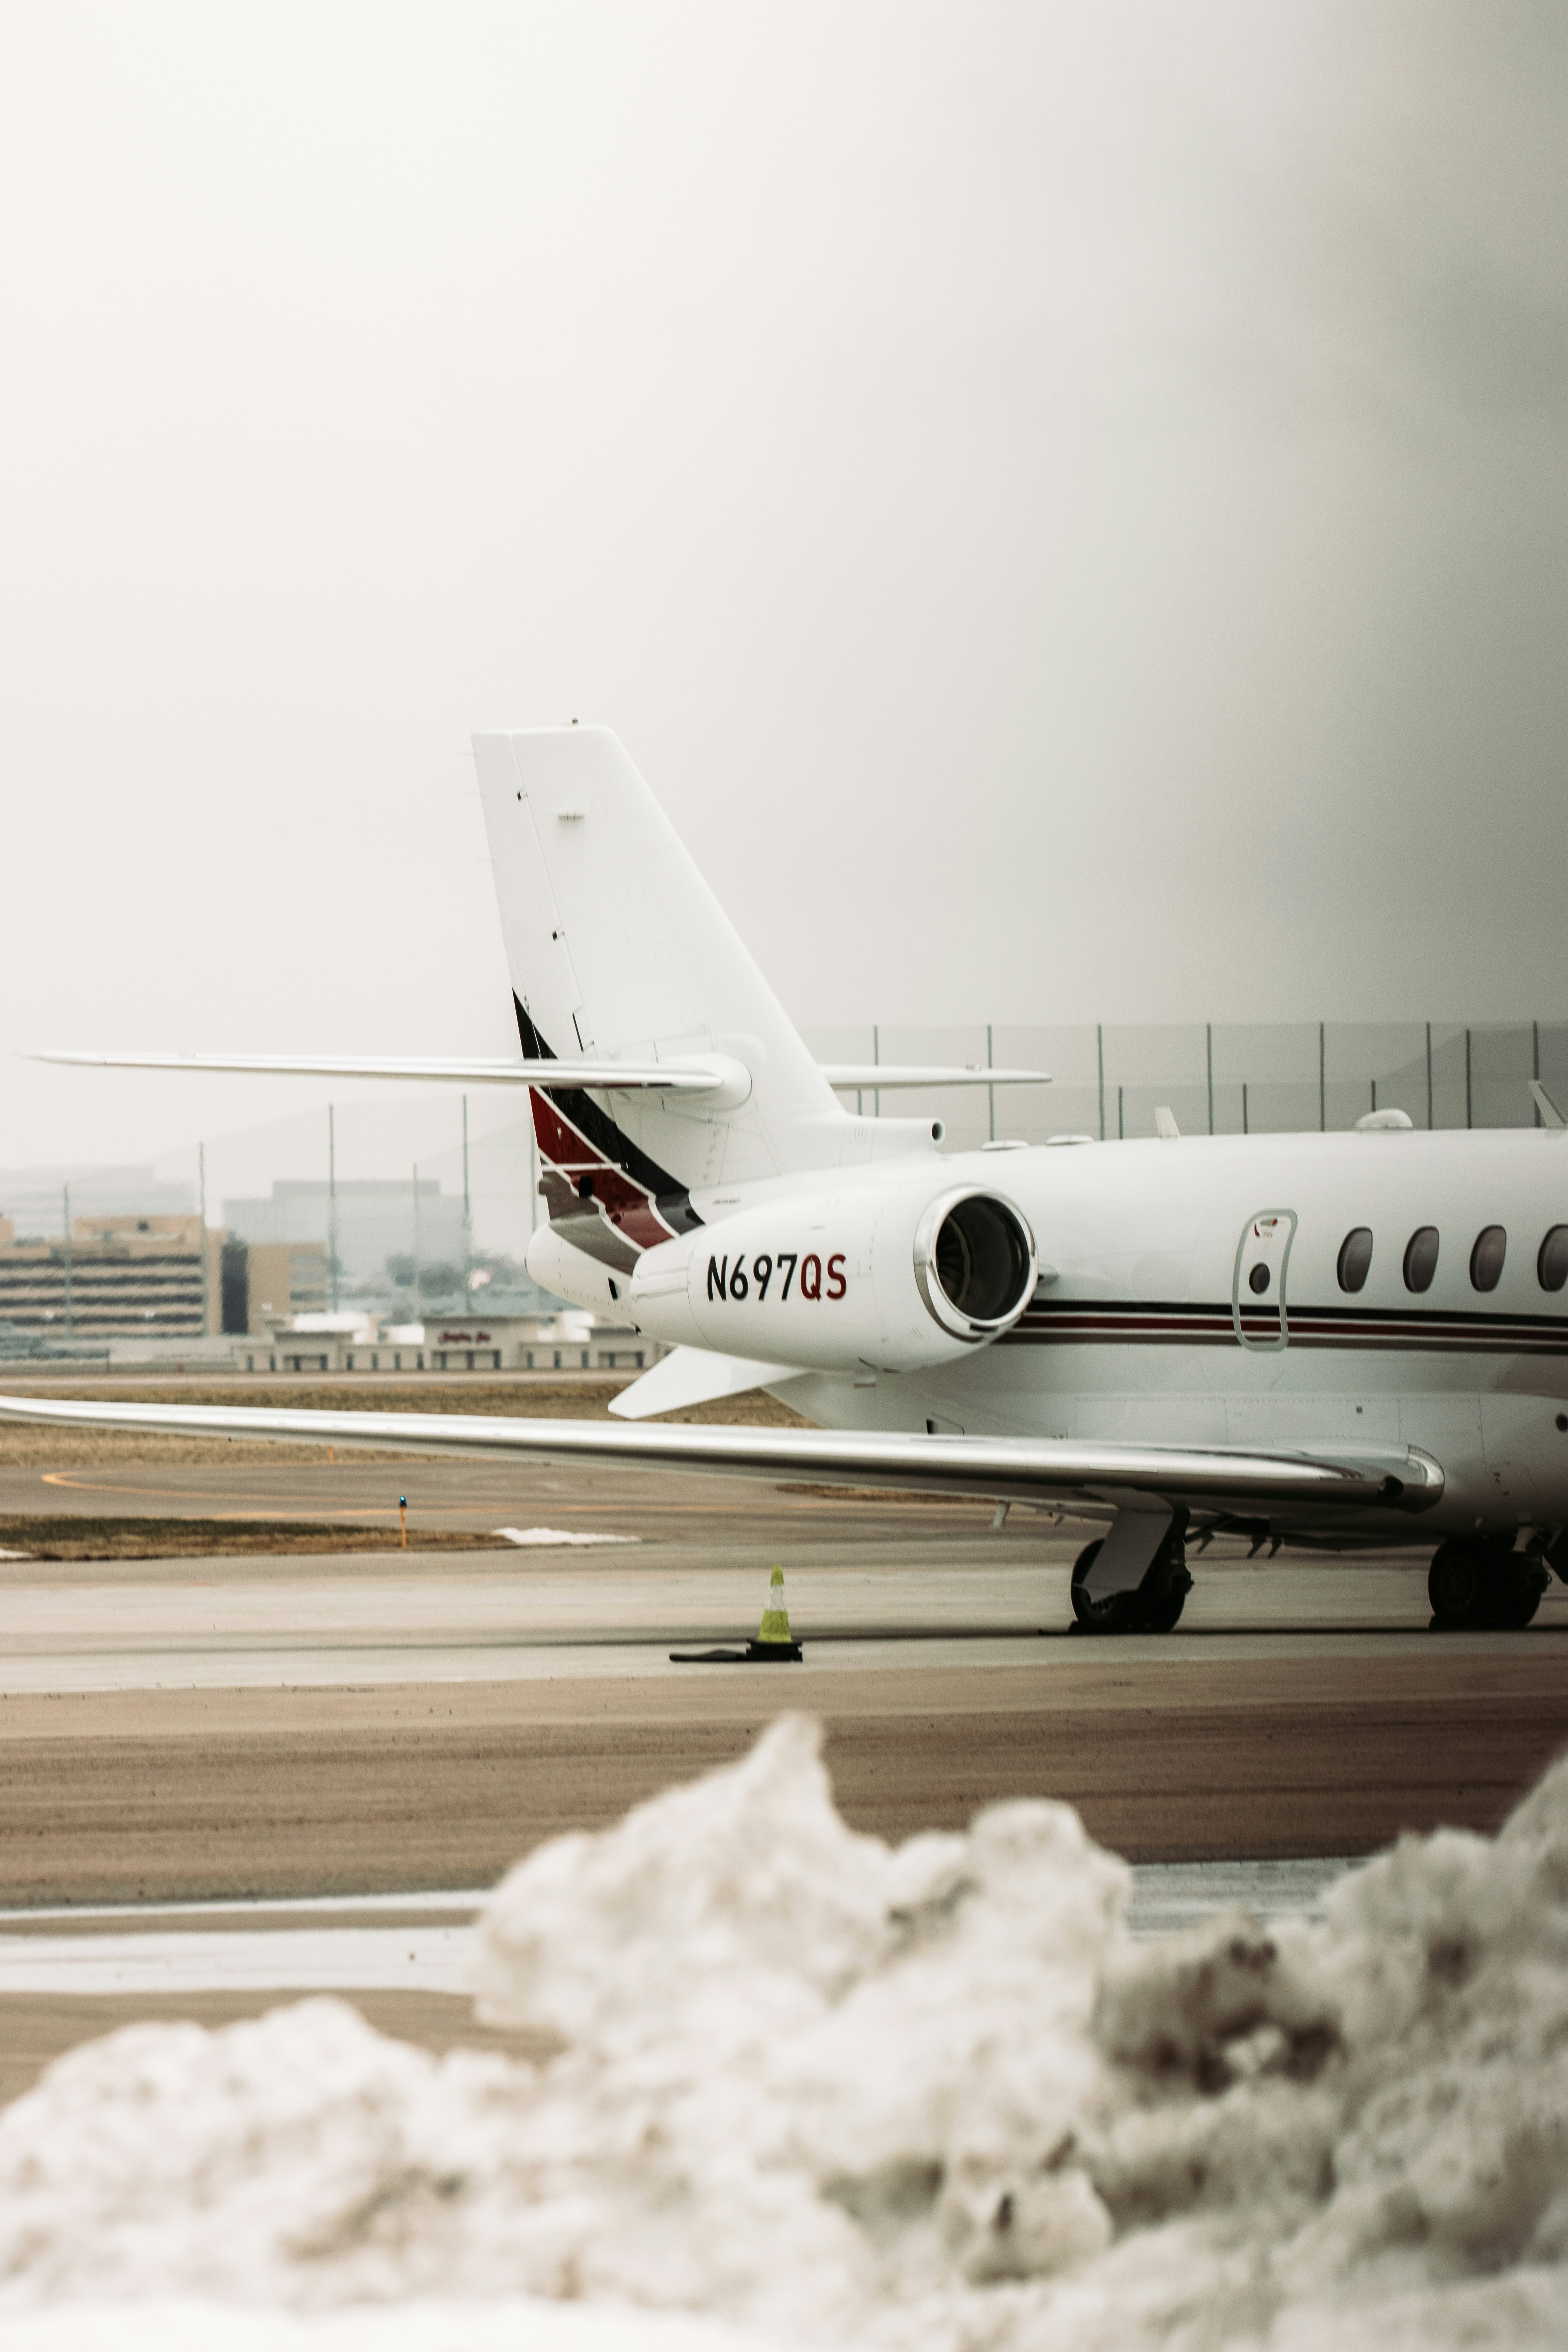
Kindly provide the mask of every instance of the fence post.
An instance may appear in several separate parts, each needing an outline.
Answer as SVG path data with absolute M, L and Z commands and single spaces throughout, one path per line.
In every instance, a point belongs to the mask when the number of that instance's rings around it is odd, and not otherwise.
M 1326 1024 L 1320 1022 L 1320 1132 L 1326 1132 Z
M 1432 1042 L 1431 1024 L 1429 1021 L 1426 1024 L 1426 1053 L 1427 1114 L 1428 1132 L 1434 1128 L 1434 1102 Z
M 1472 1108 L 1472 1069 L 1471 1030 L 1468 1025 L 1465 1034 L 1466 1112 L 1467 1130 L 1473 1126 Z
M 1100 1134 L 1101 1141 L 1106 1139 L 1105 1078 L 1104 1071 L 1103 1024 L 1097 1024 L 1097 1050 L 1098 1054 Z
M 1205 1024 L 1208 1131 L 1212 1138 L 1215 1131 L 1214 1109 L 1213 1037 L 1213 1024 Z
M 339 1241 L 335 1170 L 335 1106 L 329 1104 L 329 1190 L 328 1240 L 331 1306 L 335 1315 L 340 1306 Z M 530 1116 L 531 1124 L 531 1098 L 530 1099 Z

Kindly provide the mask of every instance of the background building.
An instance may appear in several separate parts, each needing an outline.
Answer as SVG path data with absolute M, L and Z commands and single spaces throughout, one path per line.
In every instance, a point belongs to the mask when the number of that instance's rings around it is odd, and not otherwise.
M 222 1330 L 234 1334 L 262 1334 L 299 1316 L 323 1313 L 328 1306 L 328 1259 L 325 1245 L 319 1242 L 279 1242 L 253 1244 L 229 1235 L 222 1250 Z
M 66 1340 L 106 1337 L 196 1339 L 221 1330 L 223 1233 L 203 1226 L 198 1216 L 85 1215 L 74 1218 L 68 1237 L 16 1239 L 14 1218 L 0 1218 L 0 1324 L 26 1334 L 57 1334 Z
M 469 1237 L 461 1200 L 445 1194 L 438 1181 L 421 1178 L 416 1203 L 412 1177 L 397 1179 L 344 1181 L 333 1188 L 326 1180 L 278 1180 L 268 1196 L 225 1200 L 223 1219 L 229 1232 L 253 1247 L 312 1242 L 326 1251 L 335 1228 L 340 1286 L 380 1296 L 402 1286 L 411 1287 L 415 1262 L 423 1269 L 452 1268 L 454 1290 L 459 1288 L 469 1251 Z
M 626 1324 L 611 1324 L 584 1310 L 566 1307 L 553 1313 L 436 1318 L 408 1325 L 386 1324 L 344 1313 L 303 1316 L 296 1324 L 235 1349 L 236 1364 L 249 1371 L 321 1372 L 493 1371 L 542 1372 L 642 1371 L 670 1350 Z

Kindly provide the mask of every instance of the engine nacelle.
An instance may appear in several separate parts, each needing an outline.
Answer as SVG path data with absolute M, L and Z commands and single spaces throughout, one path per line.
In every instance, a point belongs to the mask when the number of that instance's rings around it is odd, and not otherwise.
M 525 1255 L 526 1267 L 539 1287 L 601 1316 L 617 1317 L 625 1312 L 625 1300 L 629 1277 L 573 1245 L 556 1228 L 547 1223 L 537 1228 L 531 1238 Z
M 929 1169 L 917 1179 L 796 1196 L 756 1207 L 657 1247 L 641 1257 L 626 1294 L 628 1312 L 641 1329 L 671 1344 L 696 1345 L 744 1358 L 824 1370 L 910 1370 L 954 1360 L 1012 1328 L 1032 1298 L 1037 1276 L 1036 1245 L 1027 1221 L 1014 1202 L 967 1184 L 931 1192 Z

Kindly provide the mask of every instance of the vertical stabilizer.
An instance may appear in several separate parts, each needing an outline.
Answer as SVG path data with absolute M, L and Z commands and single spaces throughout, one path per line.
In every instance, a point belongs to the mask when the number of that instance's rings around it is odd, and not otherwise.
M 534 1090 L 535 1118 L 552 1223 L 577 1226 L 575 1244 L 613 1263 L 606 1220 L 636 1251 L 689 1223 L 690 1191 L 839 1163 L 849 1122 L 792 1024 L 616 736 L 605 728 L 570 728 L 474 736 L 474 749 L 523 1051 L 561 1060 L 563 1087 Z M 573 1088 L 569 1065 L 580 1058 L 687 1061 L 694 1055 L 718 1055 L 742 1066 L 745 1076 L 720 1098 Z

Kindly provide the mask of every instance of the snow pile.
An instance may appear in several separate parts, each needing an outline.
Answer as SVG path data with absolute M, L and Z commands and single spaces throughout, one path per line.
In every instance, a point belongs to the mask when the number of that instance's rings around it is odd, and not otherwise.
M 481 2304 L 417 2300 L 390 2306 L 357 2306 L 344 2312 L 300 2314 L 275 2305 L 264 2311 L 185 2300 L 141 2304 L 58 2306 L 5 2321 L 5 2352 L 783 2352 L 777 2341 L 692 2316 L 508 2297 Z
M 740 1764 L 659 1797 L 601 1836 L 557 1840 L 516 1869 L 493 1896 L 481 1932 L 479 1994 L 485 2015 L 551 2032 L 565 2045 L 543 2068 L 468 2053 L 440 2060 L 377 2036 L 346 2006 L 316 2000 L 227 2030 L 136 2026 L 69 2055 L 0 2118 L 0 2309 L 47 2304 L 16 2342 L 54 2346 L 87 2303 L 177 2295 L 293 2307 L 275 2340 L 312 2352 L 402 2345 L 411 2297 L 430 2322 L 426 2342 L 488 2346 L 502 2296 L 595 2305 L 609 2327 L 637 2329 L 627 2306 L 694 2313 L 779 2342 L 1094 2352 L 1143 2346 L 1388 2352 L 1441 2344 L 1561 2345 L 1568 2336 L 1568 1767 L 1556 1767 L 1495 1842 L 1452 1832 L 1406 1843 L 1333 1891 L 1324 1922 L 1261 1929 L 1239 1912 L 1164 1942 L 1132 1946 L 1120 1925 L 1130 1876 L 1063 1806 L 1017 1802 L 896 1850 L 848 1830 L 835 1811 L 813 1725 L 778 1723 Z M 554 2315 L 514 2303 L 517 2343 L 555 2347 Z
M 641 1540 L 637 1537 L 621 1534 L 592 1532 L 584 1533 L 563 1531 L 542 1528 L 520 1528 L 508 1527 L 493 1530 L 495 1535 L 508 1542 L 520 1547 L 574 1547 L 634 1543 Z

